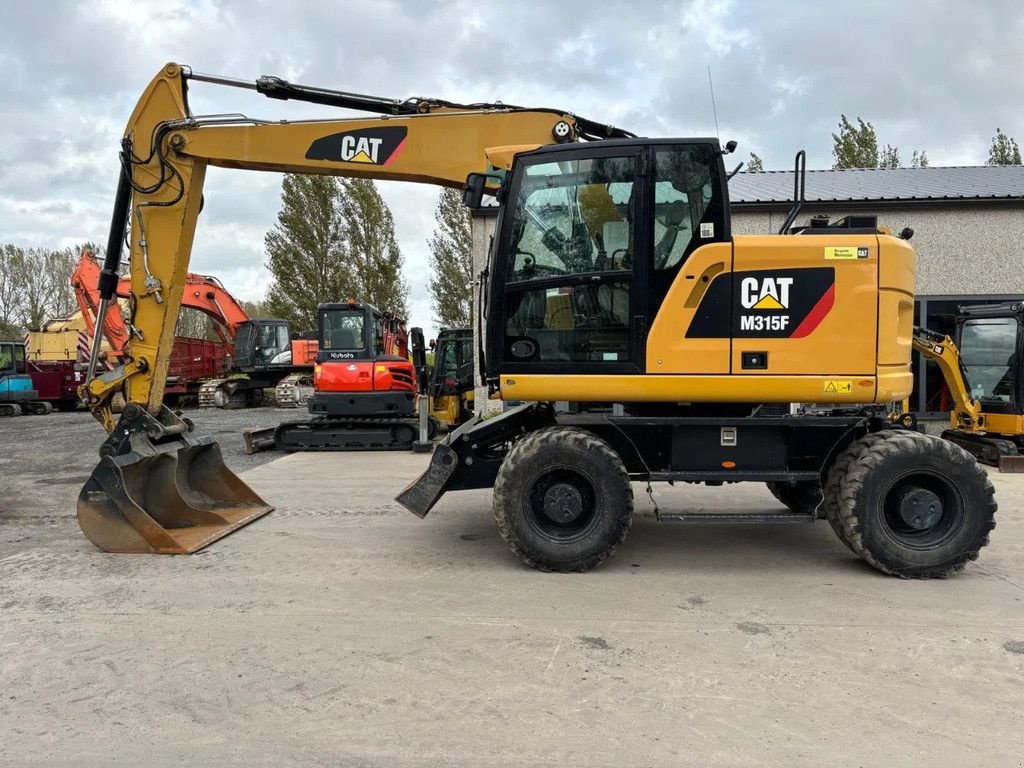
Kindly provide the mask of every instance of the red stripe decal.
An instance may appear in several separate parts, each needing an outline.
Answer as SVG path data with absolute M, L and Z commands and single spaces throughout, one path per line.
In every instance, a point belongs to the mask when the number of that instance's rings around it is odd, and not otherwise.
M 823 295 L 801 323 L 791 334 L 791 338 L 802 338 L 807 336 L 814 331 L 833 307 L 835 295 L 835 284 L 833 283 Z
M 383 164 L 385 166 L 390 165 L 398 156 L 404 148 L 407 141 L 407 137 L 402 139 L 400 143 L 391 154 Z

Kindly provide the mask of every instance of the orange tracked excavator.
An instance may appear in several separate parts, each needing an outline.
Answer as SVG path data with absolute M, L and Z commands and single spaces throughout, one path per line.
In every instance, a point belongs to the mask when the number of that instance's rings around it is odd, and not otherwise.
M 264 388 L 277 385 L 278 404 L 298 405 L 301 399 L 302 382 L 312 376 L 317 347 L 316 340 L 291 339 L 287 322 L 279 319 L 253 319 L 217 278 L 189 272 L 186 277 L 181 306 L 198 311 L 210 318 L 217 342 L 178 336 L 174 339 L 165 395 L 198 394 L 200 406 L 236 408 L 259 403 Z M 93 334 L 100 301 L 97 286 L 102 267 L 87 248 L 81 255 L 70 280 L 89 333 Z M 138 332 L 131 320 L 131 306 L 128 320 L 118 311 L 106 311 L 102 329 L 115 357 L 123 357 L 130 337 Z M 131 279 L 122 276 L 115 291 L 119 299 L 130 299 Z

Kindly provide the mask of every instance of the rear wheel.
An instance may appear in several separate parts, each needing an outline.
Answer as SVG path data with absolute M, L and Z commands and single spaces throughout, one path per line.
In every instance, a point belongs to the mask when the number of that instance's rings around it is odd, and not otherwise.
M 851 549 L 879 571 L 907 578 L 943 577 L 962 569 L 988 542 L 996 508 L 993 486 L 973 456 L 950 442 L 935 437 L 898 430 L 884 430 L 861 438 L 841 455 L 829 477 L 827 504 L 842 532 L 842 537 Z
M 618 454 L 605 442 L 589 432 L 577 428 L 551 427 L 528 434 L 513 446 L 500 467 L 494 487 L 494 514 L 500 533 L 516 555 L 526 564 L 545 571 L 586 571 L 608 558 L 625 538 L 632 519 L 633 493 L 625 468 Z
M 822 501 L 823 496 L 820 481 L 798 481 L 796 482 L 769 482 L 765 484 L 774 497 L 795 513 L 806 514 L 820 518 L 824 516 Z

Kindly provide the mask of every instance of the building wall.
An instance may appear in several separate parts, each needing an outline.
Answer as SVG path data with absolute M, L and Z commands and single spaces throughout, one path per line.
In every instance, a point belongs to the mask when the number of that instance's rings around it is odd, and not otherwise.
M 991 207 L 976 205 L 956 206 L 950 205 L 936 208 L 898 207 L 854 212 L 858 214 L 878 215 L 879 223 L 898 232 L 909 226 L 915 231 L 911 242 L 918 255 L 917 293 L 921 295 L 943 295 L 1024 293 L 1024 207 Z M 786 211 L 760 212 L 733 209 L 732 218 L 733 235 L 776 233 L 786 217 Z M 815 213 L 826 213 L 835 219 L 844 215 L 836 210 L 818 211 L 808 206 L 797 220 L 797 224 L 806 224 Z
M 483 331 L 479 326 L 479 276 L 486 264 L 490 240 L 495 231 L 496 215 L 474 213 L 471 218 L 474 284 L 473 282 L 473 310 L 472 325 L 475 339 L 481 339 Z M 475 413 L 500 412 L 502 407 L 500 401 L 489 401 L 487 388 L 480 385 L 480 363 L 478 351 L 479 345 L 474 344 L 475 409 Z

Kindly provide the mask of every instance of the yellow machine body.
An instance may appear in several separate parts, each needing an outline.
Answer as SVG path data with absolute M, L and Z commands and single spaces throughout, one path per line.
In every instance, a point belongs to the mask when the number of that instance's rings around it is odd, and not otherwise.
M 646 371 L 635 374 L 507 374 L 500 377 L 501 398 L 508 400 L 539 400 L 665 402 L 747 402 L 888 403 L 908 397 L 913 385 L 911 369 L 915 267 L 915 253 L 907 242 L 887 235 L 837 235 L 735 236 L 730 243 L 709 244 L 694 251 L 674 281 L 650 327 L 646 342 Z M 716 335 L 692 336 L 686 332 L 702 313 L 706 316 L 710 301 L 723 326 Z M 761 329 L 766 323 L 793 330 L 788 337 L 768 338 L 745 335 L 745 330 Z M 751 367 L 745 356 L 761 356 L 764 367 Z M 835 258 L 834 254 L 859 251 L 860 258 Z M 547 300 L 555 304 L 563 298 L 552 294 Z M 800 291 L 809 297 L 797 306 Z

